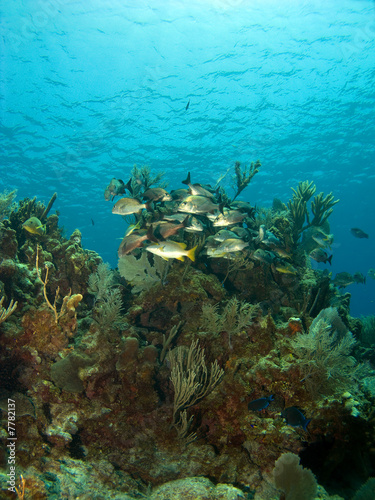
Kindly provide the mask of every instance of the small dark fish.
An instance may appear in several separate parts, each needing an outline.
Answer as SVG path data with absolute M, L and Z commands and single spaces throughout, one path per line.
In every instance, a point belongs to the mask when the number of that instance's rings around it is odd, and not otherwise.
M 190 98 L 186 106 L 185 110 L 188 110 L 190 103 Z
M 143 200 L 147 199 L 149 201 L 168 201 L 172 199 L 172 197 L 168 194 L 166 190 L 162 188 L 150 188 L 145 191 L 142 196 Z
M 272 394 L 271 396 L 260 398 L 252 401 L 248 403 L 248 409 L 252 411 L 260 411 L 268 407 L 270 403 L 274 400 L 274 396 Z
M 265 225 L 261 225 L 259 229 L 259 235 L 257 239 L 259 243 L 260 242 L 261 242 L 268 246 L 275 246 L 280 245 L 280 240 L 271 232 L 267 230 Z
M 94 227 L 95 223 L 93 219 L 91 219 L 91 222 Z
M 366 277 L 360 272 L 356 272 L 353 274 L 353 278 L 357 284 L 366 284 Z
M 321 248 L 315 248 L 309 255 L 312 259 L 318 262 L 328 263 L 331 265 L 332 258 L 333 254 L 329 255 L 328 257 L 328 253 Z
M 274 253 L 261 249 L 257 249 L 251 256 L 251 258 L 267 264 L 271 264 L 275 261 L 276 257 Z
M 276 270 L 277 271 L 281 273 L 295 275 L 297 274 L 297 270 L 289 263 L 278 262 L 274 266 Z
M 188 225 L 189 221 L 189 216 L 186 216 L 182 222 L 178 224 L 172 223 L 174 222 L 160 221 L 154 224 L 154 233 L 155 237 L 159 240 L 165 240 L 171 236 L 175 235 L 180 229 L 184 228 Z
M 333 284 L 339 288 L 344 288 L 356 282 L 355 281 L 355 280 L 351 274 L 347 272 L 339 272 L 341 273 L 337 273 L 333 281 Z
M 172 190 L 171 193 L 170 193 L 173 200 L 183 201 L 184 198 L 188 197 L 190 193 L 189 190 L 185 189 L 178 189 L 176 190 Z
M 131 234 L 125 235 L 119 247 L 118 252 L 118 257 L 120 258 L 131 253 L 134 249 L 142 247 L 144 242 L 147 240 L 152 241 L 158 244 L 158 240 L 154 237 L 153 232 L 153 227 L 151 224 L 147 231 L 146 230 L 134 231 Z
M 351 228 L 350 231 L 351 233 L 354 237 L 362 239 L 363 238 L 369 238 L 369 235 L 362 230 L 358 228 Z
M 302 412 L 297 408 L 295 407 L 289 407 L 284 409 L 281 413 L 281 414 L 285 419 L 287 424 L 292 426 L 295 427 L 302 427 L 304 431 L 305 429 L 306 431 L 307 426 L 311 420 L 312 419 L 306 419 Z

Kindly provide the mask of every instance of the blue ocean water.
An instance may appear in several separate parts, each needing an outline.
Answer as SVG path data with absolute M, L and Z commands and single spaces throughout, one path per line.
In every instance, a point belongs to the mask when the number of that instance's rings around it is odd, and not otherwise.
M 114 268 L 117 262 L 117 248 L 126 226 L 121 218 L 111 213 L 112 204 L 104 200 L 103 192 L 112 177 L 128 180 L 133 165 L 149 165 L 154 172 L 165 171 L 170 189 L 182 187 L 180 182 L 190 170 L 194 182 L 212 183 L 238 160 L 247 164 L 260 158 L 261 170 L 240 197 L 258 206 L 271 206 L 274 196 L 287 203 L 299 181 L 312 180 L 320 191 L 340 199 L 329 219 L 334 236 L 332 272 L 366 272 L 375 266 L 374 195 L 375 189 L 375 3 L 371 0 L 192 0 L 83 1 L 71 0 L 3 0 L 0 7 L 1 39 L 0 72 L 0 117 L 1 163 L 0 189 L 18 189 L 18 199 L 35 196 L 47 202 L 55 190 L 59 194 L 55 206 L 68 235 L 77 227 L 82 231 L 84 247 L 97 251 Z M 374 313 L 375 281 L 368 277 L 365 285 L 350 285 L 346 290 L 352 294 L 352 316 Z M 369 239 L 355 239 L 350 232 L 350 227 L 359 227 L 371 235 Z

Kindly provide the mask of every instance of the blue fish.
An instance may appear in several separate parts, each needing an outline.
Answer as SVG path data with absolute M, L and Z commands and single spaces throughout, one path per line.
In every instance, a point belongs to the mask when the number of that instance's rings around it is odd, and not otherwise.
M 307 426 L 311 420 L 312 419 L 307 419 L 299 409 L 295 407 L 289 407 L 284 409 L 281 413 L 281 414 L 285 419 L 287 424 L 292 426 L 295 427 L 301 427 L 306 431 Z
M 254 411 L 260 411 L 268 407 L 270 403 L 274 400 L 274 396 L 272 394 L 271 396 L 260 398 L 252 401 L 248 403 L 248 409 Z

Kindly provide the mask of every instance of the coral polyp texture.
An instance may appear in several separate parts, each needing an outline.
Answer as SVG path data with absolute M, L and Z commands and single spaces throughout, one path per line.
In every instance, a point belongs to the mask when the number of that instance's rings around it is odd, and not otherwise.
M 273 208 L 257 208 L 237 199 L 259 170 L 259 161 L 243 168 L 235 163 L 233 199 L 219 183 L 213 188 L 192 183 L 189 174 L 182 189 L 168 193 L 161 174 L 153 177 L 148 168 L 135 168 L 127 186 L 114 178 L 106 189 L 106 200 L 131 190 L 131 195 L 113 213 L 116 218 L 121 210 L 129 228 L 119 248 L 119 269 L 111 269 L 97 253 L 83 248 L 79 229 L 66 238 L 59 226 L 59 214 L 51 214 L 56 194 L 46 206 L 34 198 L 14 202 L 14 192 L 5 193 L 0 206 L 0 300 L 1 379 L 0 406 L 3 417 L 1 463 L 2 498 L 56 498 L 245 499 L 312 498 L 330 498 L 322 486 L 330 487 L 329 476 L 341 478 L 343 464 L 351 464 L 360 485 L 367 478 L 359 463 L 373 467 L 374 453 L 370 438 L 374 436 L 373 406 L 375 394 L 371 364 L 371 323 L 350 318 L 350 295 L 340 291 L 327 272 L 314 270 L 309 262 L 334 241 L 327 221 L 337 200 L 320 192 L 308 206 L 316 188 L 310 180 L 299 184 L 289 203 L 275 202 Z M 17 477 L 12 491 L 7 482 L 7 418 L 10 401 L 14 401 L 17 442 Z

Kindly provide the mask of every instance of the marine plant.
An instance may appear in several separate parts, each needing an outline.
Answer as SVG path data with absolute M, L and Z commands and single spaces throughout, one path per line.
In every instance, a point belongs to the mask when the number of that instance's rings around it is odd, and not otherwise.
M 195 436 L 191 434 L 187 436 L 193 417 L 192 415 L 188 421 L 186 409 L 196 404 L 213 391 L 215 387 L 219 384 L 224 374 L 224 370 L 220 368 L 216 360 L 212 363 L 209 371 L 207 368 L 204 351 L 199 345 L 198 340 L 194 340 L 188 349 L 186 346 L 180 346 L 175 348 L 169 352 L 167 357 L 171 367 L 171 379 L 174 389 L 173 424 L 177 431 L 179 438 L 188 438 L 189 442 Z
M 120 275 L 126 279 L 132 286 L 131 293 L 136 294 L 148 290 L 156 283 L 160 282 L 163 279 L 168 263 L 160 257 L 154 256 L 153 265 L 150 263 L 147 252 L 142 252 L 140 258 L 137 258 L 133 255 L 126 255 L 121 257 L 118 262 L 118 268 Z
M 102 295 L 101 300 L 96 302 L 93 314 L 94 319 L 98 324 L 101 330 L 105 331 L 111 328 L 115 328 L 123 324 L 122 313 L 121 315 L 122 305 L 122 300 L 120 288 L 109 288 L 106 293 Z
M 373 315 L 369 315 L 367 316 L 362 316 L 361 319 L 362 327 L 360 335 L 360 342 L 368 346 L 374 346 L 375 342 L 375 316 Z
M 332 310 L 328 314 L 323 311 L 315 318 L 310 327 L 308 333 L 299 333 L 290 341 L 291 349 L 297 360 L 297 365 L 307 390 L 314 396 L 333 394 L 342 389 L 352 385 L 355 379 L 357 361 L 350 355 L 356 342 L 352 334 L 345 326 L 339 317 L 336 308 L 327 308 Z M 327 320 L 327 316 L 332 318 L 331 322 Z
M 275 463 L 275 467 L 273 471 L 273 475 L 275 486 L 283 491 L 285 500 L 313 500 L 317 493 L 317 482 L 315 477 L 311 470 L 304 468 L 299 464 L 300 460 L 297 454 L 291 453 L 283 453 Z
M 96 302 L 104 299 L 110 289 L 115 286 L 114 279 L 114 272 L 110 268 L 108 263 L 103 263 L 103 262 L 98 265 L 97 270 L 90 274 L 88 281 L 88 292 L 94 295 Z
M 370 477 L 357 491 L 354 496 L 352 500 L 373 500 L 375 496 L 375 479 L 374 477 Z
M 8 191 L 6 190 L 1 193 L 0 194 L 0 222 L 9 215 L 10 212 L 12 208 L 13 203 L 17 193 L 17 190 Z
M 139 168 L 134 164 L 131 174 L 131 182 L 132 196 L 137 197 L 152 186 L 156 186 L 164 188 L 169 184 L 166 182 L 160 182 L 164 176 L 166 172 L 160 170 L 157 174 L 153 175 L 149 166 L 145 165 Z
M 249 271 L 254 267 L 254 263 L 247 255 L 238 252 L 233 259 L 228 261 L 227 270 L 226 274 L 222 282 L 224 284 L 229 275 L 244 271 Z
M 259 308 L 258 304 L 251 304 L 244 301 L 239 301 L 236 297 L 232 297 L 220 312 L 219 304 L 204 303 L 202 307 L 202 313 L 200 327 L 200 331 L 215 336 L 217 336 L 224 331 L 228 336 L 230 346 L 232 336 L 236 335 L 251 324 L 254 318 L 259 312 Z

